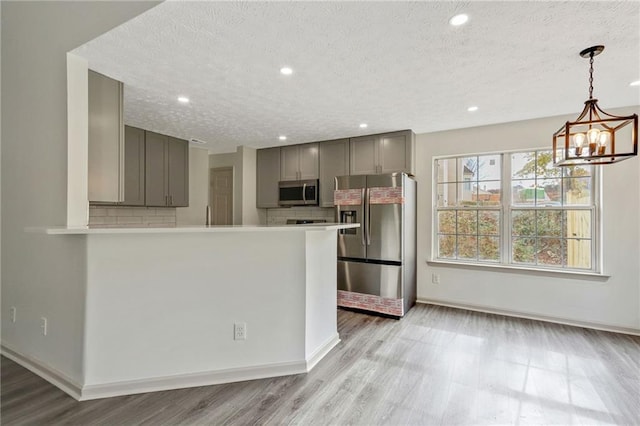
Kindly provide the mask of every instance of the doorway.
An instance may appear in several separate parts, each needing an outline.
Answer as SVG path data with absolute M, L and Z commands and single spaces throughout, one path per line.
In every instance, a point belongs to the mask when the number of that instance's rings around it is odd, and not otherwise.
M 223 168 L 214 168 L 210 170 L 210 198 L 212 214 L 212 225 L 233 225 L 233 167 L 225 167 Z

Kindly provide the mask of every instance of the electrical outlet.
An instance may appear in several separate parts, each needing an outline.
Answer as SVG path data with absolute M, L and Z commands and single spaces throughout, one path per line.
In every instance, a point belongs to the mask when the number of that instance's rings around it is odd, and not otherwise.
M 10 314 L 11 322 L 14 323 L 16 322 L 17 316 L 17 311 L 16 307 L 10 307 Z
M 41 327 L 43 336 L 46 336 L 48 331 L 48 321 L 46 317 L 41 317 Z
M 234 326 L 234 340 L 246 340 L 247 336 L 247 330 L 246 323 L 242 322 L 240 323 L 235 323 Z
M 432 283 L 435 284 L 440 284 L 440 275 L 436 273 L 432 273 Z

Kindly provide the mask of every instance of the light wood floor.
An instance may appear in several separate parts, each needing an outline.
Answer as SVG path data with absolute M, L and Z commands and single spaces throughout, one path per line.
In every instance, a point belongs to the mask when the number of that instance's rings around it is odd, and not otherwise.
M 341 310 L 338 314 L 341 342 L 310 374 L 81 402 L 77 402 L 46 382 L 6 358 L 2 359 L 1 408 L 2 424 L 101 424 L 124 425 L 138 424 L 159 425 L 193 424 L 236 425 L 261 424 L 341 425 L 468 424 L 640 424 L 640 338 L 625 335 L 419 304 L 401 321 L 365 315 Z

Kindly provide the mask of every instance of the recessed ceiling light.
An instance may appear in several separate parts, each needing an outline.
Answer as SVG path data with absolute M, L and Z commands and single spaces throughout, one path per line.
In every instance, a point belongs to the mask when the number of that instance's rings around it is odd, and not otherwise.
M 281 135 L 280 137 L 279 135 L 279 140 L 283 141 L 287 139 L 287 137 L 283 135 Z
M 468 15 L 464 14 L 460 14 L 453 16 L 449 21 L 450 25 L 455 26 L 459 26 L 465 24 L 468 20 L 469 19 Z
M 286 75 L 290 75 L 294 72 L 293 71 L 290 67 L 284 67 L 280 69 L 281 74 Z
M 369 126 L 365 123 L 362 123 L 358 126 L 361 128 L 366 128 Z
M 182 103 L 189 103 L 189 98 L 188 98 L 184 96 L 181 96 L 177 98 L 178 101 Z
M 476 106 L 472 106 L 468 107 L 467 111 L 472 112 L 474 112 L 478 110 L 478 107 Z
M 640 86 L 640 80 L 635 80 L 637 81 L 633 81 L 631 84 L 630 82 L 630 86 Z

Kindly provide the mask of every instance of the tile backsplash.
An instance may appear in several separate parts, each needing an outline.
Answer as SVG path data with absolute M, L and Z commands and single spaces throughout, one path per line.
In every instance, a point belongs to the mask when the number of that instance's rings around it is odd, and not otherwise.
M 328 222 L 335 222 L 335 210 L 332 208 L 308 207 L 292 207 L 290 208 L 282 208 L 266 209 L 267 225 L 281 225 L 286 224 L 287 219 L 324 219 Z
M 176 208 L 134 207 L 117 206 L 95 205 L 91 205 L 89 209 L 89 226 L 95 228 L 121 228 L 144 227 L 176 227 Z

